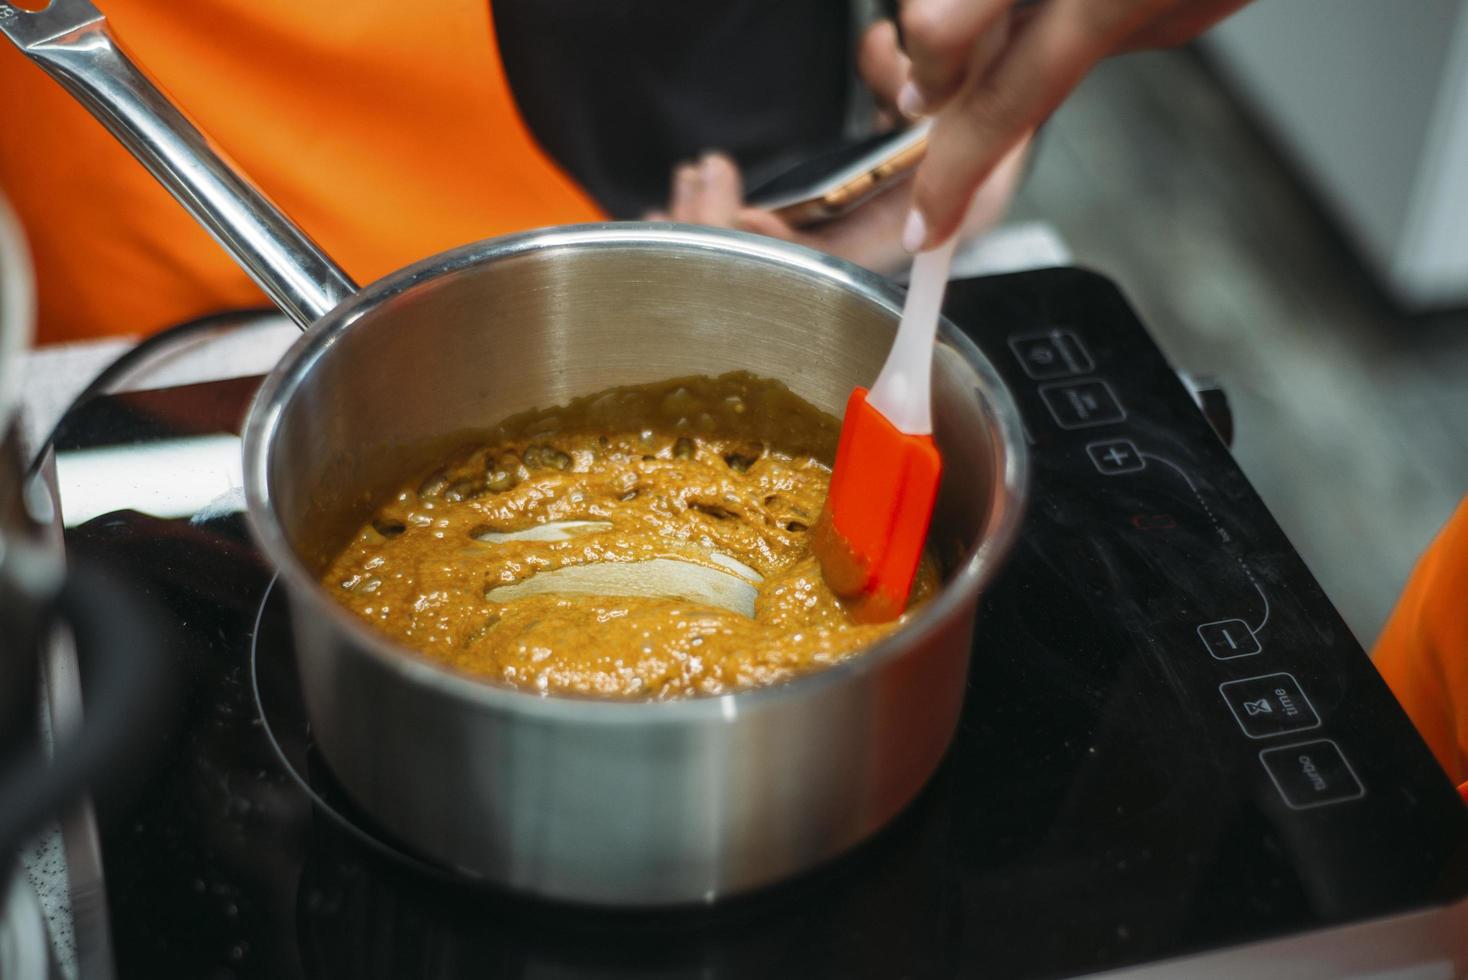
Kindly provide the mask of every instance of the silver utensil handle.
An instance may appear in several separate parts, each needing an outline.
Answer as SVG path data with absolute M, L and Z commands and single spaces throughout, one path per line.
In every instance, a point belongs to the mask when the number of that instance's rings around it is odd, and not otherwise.
M 227 250 L 280 309 L 304 329 L 358 289 L 351 279 L 218 150 L 162 93 L 117 45 L 102 14 L 87 0 L 53 0 L 45 10 L 30 12 L 0 0 L 0 31 L 87 108 Z

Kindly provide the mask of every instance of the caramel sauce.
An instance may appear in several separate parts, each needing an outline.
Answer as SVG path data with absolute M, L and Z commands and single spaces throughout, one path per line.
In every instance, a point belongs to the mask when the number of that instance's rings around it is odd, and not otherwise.
M 616 389 L 507 420 L 480 443 L 403 487 L 366 523 L 323 573 L 322 584 L 349 610 L 406 645 L 473 675 L 529 691 L 629 699 L 663 699 L 724 693 L 777 683 L 850 657 L 903 623 L 863 624 L 826 583 L 809 541 L 827 493 L 839 422 L 773 382 L 735 374 Z M 759 574 L 753 618 L 716 606 L 679 598 L 542 594 L 497 601 L 492 590 L 573 565 L 672 558 L 726 571 L 731 557 Z M 484 537 L 565 521 L 583 522 L 564 540 L 485 541 Z M 937 587 L 936 569 L 925 559 L 913 591 L 911 609 L 928 598 Z

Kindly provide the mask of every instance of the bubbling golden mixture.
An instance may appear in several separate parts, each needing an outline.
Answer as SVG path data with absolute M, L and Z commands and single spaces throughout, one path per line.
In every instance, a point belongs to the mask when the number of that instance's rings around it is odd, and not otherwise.
M 773 684 L 849 657 L 902 624 L 857 625 L 825 583 L 807 540 L 827 493 L 838 422 L 778 384 L 743 373 L 615 389 L 570 404 L 510 418 L 480 444 L 404 487 L 382 506 L 324 572 L 322 583 L 345 607 L 406 645 L 469 673 L 529 691 L 627 699 L 663 699 L 716 694 Z M 925 561 L 913 591 L 913 606 L 927 599 L 938 583 L 932 563 Z M 668 582 L 686 586 L 683 595 L 668 595 Z

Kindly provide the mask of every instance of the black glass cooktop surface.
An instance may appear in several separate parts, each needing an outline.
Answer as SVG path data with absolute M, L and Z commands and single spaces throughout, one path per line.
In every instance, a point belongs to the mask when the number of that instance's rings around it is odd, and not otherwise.
M 1468 814 L 1357 644 L 1141 325 L 1107 281 L 1073 269 L 955 282 L 946 307 L 1013 386 L 1034 454 L 1032 495 L 1017 548 L 981 603 L 965 712 L 950 754 L 929 787 L 895 823 L 868 844 L 799 880 L 712 907 L 623 914 L 544 903 L 466 881 L 396 851 L 344 798 L 312 746 L 294 682 L 286 612 L 228 494 L 191 518 L 108 513 L 68 530 L 68 546 L 118 563 L 171 609 L 182 629 L 174 660 L 189 686 L 183 724 L 160 750 L 160 767 L 133 811 L 102 826 L 102 849 L 114 943 L 122 977 L 792 976 L 835 977 L 1065 976 L 1105 970 L 1451 903 L 1468 893 Z M 238 432 L 254 378 L 101 398 L 74 410 L 57 445 L 64 461 L 103 447 L 183 446 Z

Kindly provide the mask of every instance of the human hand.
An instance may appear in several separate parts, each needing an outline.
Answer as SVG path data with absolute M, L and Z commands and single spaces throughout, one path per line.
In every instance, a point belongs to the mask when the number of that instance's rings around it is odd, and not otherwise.
M 651 213 L 647 218 L 735 228 L 805 245 L 884 273 L 896 272 L 907 264 L 911 256 L 901 243 L 901 232 L 913 202 L 911 181 L 884 192 L 843 217 L 806 229 L 797 229 L 773 212 L 744 205 L 740 174 L 732 159 L 714 152 L 693 163 L 681 164 L 674 169 L 668 210 Z M 896 99 L 901 86 L 910 77 L 911 67 L 898 45 L 895 27 L 890 21 L 881 21 L 866 32 L 859 49 L 858 66 L 876 101 L 879 129 L 889 125 L 897 118 Z M 959 231 L 966 238 L 979 234 L 999 221 L 1017 185 L 1027 141 L 1016 147 L 975 196 Z
M 1248 0 L 1047 0 L 1019 5 L 1012 0 L 903 0 L 900 14 L 906 51 L 910 58 L 910 77 L 896 97 L 906 115 L 935 115 L 927 156 L 916 172 L 913 185 L 914 208 L 904 224 L 903 242 L 912 251 L 935 246 L 959 228 L 968 199 L 1014 147 L 1028 138 L 1101 58 L 1125 51 L 1182 44 L 1243 5 Z

